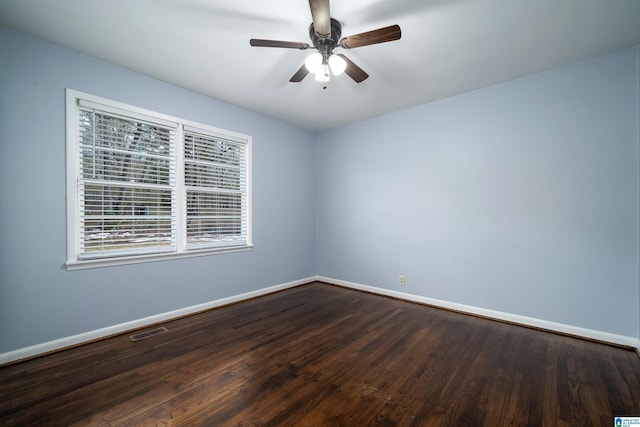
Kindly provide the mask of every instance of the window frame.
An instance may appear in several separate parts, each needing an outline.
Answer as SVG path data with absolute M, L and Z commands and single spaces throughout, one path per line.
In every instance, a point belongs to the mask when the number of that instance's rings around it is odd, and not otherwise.
M 252 159 L 252 137 L 247 135 L 176 117 L 66 88 L 66 136 L 67 244 L 67 256 L 66 267 L 68 271 L 74 270 L 149 262 L 247 251 L 253 249 L 252 236 L 252 188 L 251 181 Z M 79 140 L 80 132 L 79 118 L 80 101 L 104 106 L 108 109 L 127 112 L 133 117 L 141 116 L 164 123 L 175 125 L 174 153 L 175 171 L 175 209 L 176 225 L 175 238 L 177 243 L 174 251 L 162 251 L 144 254 L 90 258 L 80 259 L 80 214 L 81 204 L 79 190 L 80 172 Z M 212 137 L 231 141 L 245 145 L 245 169 L 244 173 L 246 202 L 246 243 L 234 245 L 186 249 L 186 196 L 184 168 L 184 128 L 193 129 Z

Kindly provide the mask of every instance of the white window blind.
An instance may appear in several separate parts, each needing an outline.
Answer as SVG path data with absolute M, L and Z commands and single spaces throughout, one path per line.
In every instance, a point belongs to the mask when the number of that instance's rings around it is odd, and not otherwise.
M 154 260 L 193 255 L 251 249 L 250 176 L 251 137 L 176 118 L 67 89 L 67 115 L 68 237 L 67 268 L 71 269 Z
M 186 223 L 186 249 L 195 248 L 247 244 L 247 212 L 246 149 L 245 144 L 214 136 L 197 129 L 184 127 L 184 172 Z
M 132 117 L 123 117 L 104 111 L 79 107 L 79 151 L 80 173 L 78 182 L 79 198 L 82 209 L 79 213 L 79 258 L 118 256 L 176 250 L 175 169 L 175 128 L 169 128 L 157 123 L 143 121 Z

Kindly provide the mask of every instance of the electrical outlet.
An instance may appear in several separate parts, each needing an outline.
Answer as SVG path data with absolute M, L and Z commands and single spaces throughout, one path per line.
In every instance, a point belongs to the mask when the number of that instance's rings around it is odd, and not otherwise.
M 400 275 L 399 278 L 399 285 L 404 286 L 405 284 L 405 277 L 404 275 Z

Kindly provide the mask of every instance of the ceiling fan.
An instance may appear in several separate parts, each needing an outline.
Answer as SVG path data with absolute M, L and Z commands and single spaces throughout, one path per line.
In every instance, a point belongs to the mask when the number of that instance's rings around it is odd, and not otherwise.
M 345 73 L 358 84 L 370 76 L 357 65 L 343 54 L 339 53 L 335 54 L 333 50 L 337 48 L 349 49 L 397 40 L 401 39 L 401 30 L 398 24 L 341 38 L 341 25 L 339 21 L 330 17 L 329 0 L 309 0 L 312 20 L 309 30 L 309 34 L 312 44 L 299 42 L 259 39 L 250 39 L 250 46 L 265 47 L 287 48 L 304 50 L 312 47 L 317 50 L 309 56 L 297 72 L 290 78 L 289 82 L 301 82 L 310 72 L 315 74 L 316 81 L 327 82 L 330 78 L 330 71 L 335 75 Z

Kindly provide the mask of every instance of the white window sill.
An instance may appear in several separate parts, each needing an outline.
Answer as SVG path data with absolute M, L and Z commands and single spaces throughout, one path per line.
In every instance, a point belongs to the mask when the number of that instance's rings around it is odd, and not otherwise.
M 221 254 L 248 251 L 253 249 L 253 245 L 247 245 L 245 246 L 240 246 L 220 248 L 207 249 L 177 252 L 152 254 L 111 258 L 101 258 L 66 262 L 66 270 L 70 271 L 124 265 L 171 260 Z

